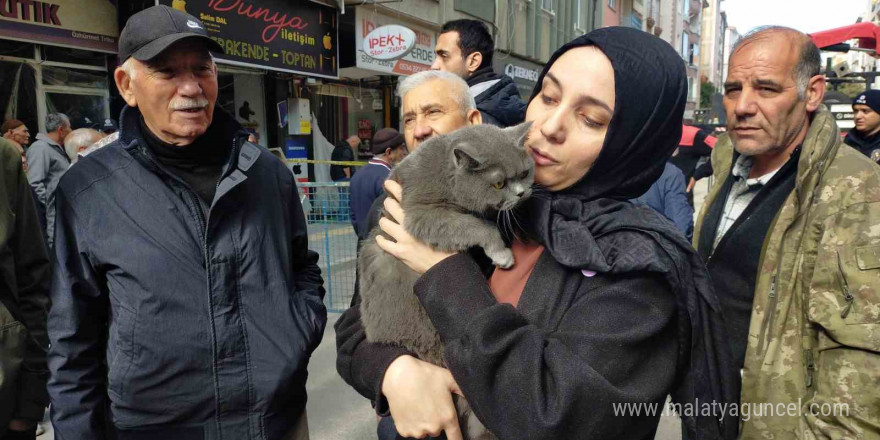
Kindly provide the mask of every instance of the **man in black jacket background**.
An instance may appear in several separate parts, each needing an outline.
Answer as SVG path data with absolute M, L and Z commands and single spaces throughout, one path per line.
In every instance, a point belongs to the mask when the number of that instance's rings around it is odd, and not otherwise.
M 845 143 L 856 149 L 876 162 L 880 162 L 880 90 L 867 90 L 856 97 L 853 102 L 854 121 L 855 126 L 848 134 L 845 139 Z
M 46 334 L 46 317 L 48 302 L 50 263 L 43 240 L 34 200 L 23 168 L 20 154 L 14 144 L 0 137 L 0 440 L 14 440 L 35 439 L 36 424 L 42 419 L 48 400 L 46 393 L 47 368 L 46 363 L 46 352 L 48 345 Z
M 485 24 L 478 20 L 460 19 L 445 23 L 437 40 L 435 51 L 436 57 L 430 69 L 450 72 L 465 80 L 481 114 L 483 122 L 502 127 L 508 127 L 524 122 L 526 104 L 521 98 L 514 82 L 510 77 L 494 72 L 492 65 L 494 46 L 494 41 Z
M 222 52 L 195 17 L 165 6 L 154 6 L 132 16 L 119 37 L 119 58 L 123 63 L 113 76 L 126 106 L 121 112 L 119 139 L 81 159 L 63 176 L 56 192 L 57 221 L 56 258 L 49 323 L 49 390 L 56 438 L 68 440 L 215 439 L 308 440 L 306 381 L 309 356 L 321 340 L 327 318 L 317 253 L 308 249 L 306 224 L 293 174 L 265 148 L 246 142 L 248 134 L 233 118 L 215 106 L 218 94 L 217 67 L 209 51 Z

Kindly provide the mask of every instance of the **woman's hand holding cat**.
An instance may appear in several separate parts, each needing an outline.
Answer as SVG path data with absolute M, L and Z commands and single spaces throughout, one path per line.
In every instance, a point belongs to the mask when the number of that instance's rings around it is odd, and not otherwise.
M 380 219 L 379 225 L 383 232 L 394 239 L 394 241 L 387 240 L 381 235 L 377 236 L 376 241 L 380 248 L 397 258 L 416 272 L 422 274 L 444 259 L 455 254 L 436 250 L 430 246 L 420 242 L 410 235 L 403 227 L 405 214 L 398 201 L 402 199 L 402 188 L 397 182 L 390 180 L 385 180 L 385 189 L 392 196 L 385 199 L 384 206 L 385 212 L 392 218 L 384 217 Z
M 448 440 L 462 440 L 462 435 L 455 406 L 451 394 L 462 394 L 450 371 L 407 355 L 398 358 L 388 366 L 382 384 L 382 392 L 388 401 L 391 413 L 398 433 L 407 438 L 437 437 L 444 431 Z

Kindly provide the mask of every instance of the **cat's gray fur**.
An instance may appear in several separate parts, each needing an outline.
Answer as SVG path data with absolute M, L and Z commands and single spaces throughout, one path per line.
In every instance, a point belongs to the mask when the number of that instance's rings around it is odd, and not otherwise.
M 404 227 L 413 237 L 438 249 L 451 252 L 464 251 L 475 246 L 480 246 L 498 267 L 508 268 L 513 265 L 513 255 L 504 242 L 496 223 L 498 212 L 509 210 L 530 195 L 535 165 L 523 146 L 530 124 L 525 123 L 512 128 L 502 129 L 489 125 L 468 126 L 450 134 L 429 139 L 393 169 L 389 177 L 400 183 L 403 189 L 402 207 L 406 214 Z M 376 226 L 362 247 L 359 259 L 361 306 L 361 318 L 368 341 L 400 345 L 414 353 L 422 360 L 444 367 L 443 345 L 432 323 L 413 292 L 413 287 L 419 275 L 377 245 L 375 239 L 382 231 Z M 477 419 L 465 401 L 455 396 L 463 436 L 471 440 L 496 439 Z M 492 185 L 503 180 L 504 186 L 499 190 Z

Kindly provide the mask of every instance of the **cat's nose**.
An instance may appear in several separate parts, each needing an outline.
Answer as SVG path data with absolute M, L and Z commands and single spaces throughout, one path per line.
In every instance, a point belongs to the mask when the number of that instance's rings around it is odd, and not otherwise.
M 523 188 L 516 193 L 517 197 L 521 197 L 525 194 L 525 190 Z

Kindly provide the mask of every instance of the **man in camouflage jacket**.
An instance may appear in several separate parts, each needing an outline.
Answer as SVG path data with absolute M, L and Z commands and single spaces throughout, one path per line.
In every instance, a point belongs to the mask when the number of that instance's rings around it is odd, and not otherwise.
M 787 80 L 798 81 L 795 65 L 802 64 L 804 51 L 813 53 L 818 62 L 818 51 L 803 35 L 786 29 L 767 29 L 748 37 L 733 50 L 724 94 L 731 136 L 720 139 L 711 155 L 716 178 L 697 221 L 694 243 L 707 262 L 722 304 L 733 347 L 743 364 L 739 430 L 741 439 L 880 439 L 880 168 L 855 150 L 843 144 L 832 115 L 820 104 L 824 89 L 824 77 L 812 73 L 809 88 L 789 107 L 780 104 L 789 91 Z M 758 178 L 739 169 L 762 130 L 771 132 L 787 114 L 799 114 L 806 120 L 805 133 L 792 141 L 789 161 L 768 177 Z M 778 203 L 766 218 L 764 230 L 754 226 L 726 261 L 718 261 L 740 232 L 760 220 L 777 199 Z M 738 217 L 730 205 L 756 184 L 758 193 Z M 737 329 L 737 298 L 750 297 L 743 329 Z M 774 79 L 773 73 L 790 53 L 799 59 L 788 63 L 790 79 Z M 735 267 L 753 265 L 751 277 L 737 277 Z M 717 228 L 732 216 L 736 221 L 717 238 Z M 737 193 L 737 178 L 745 192 Z

